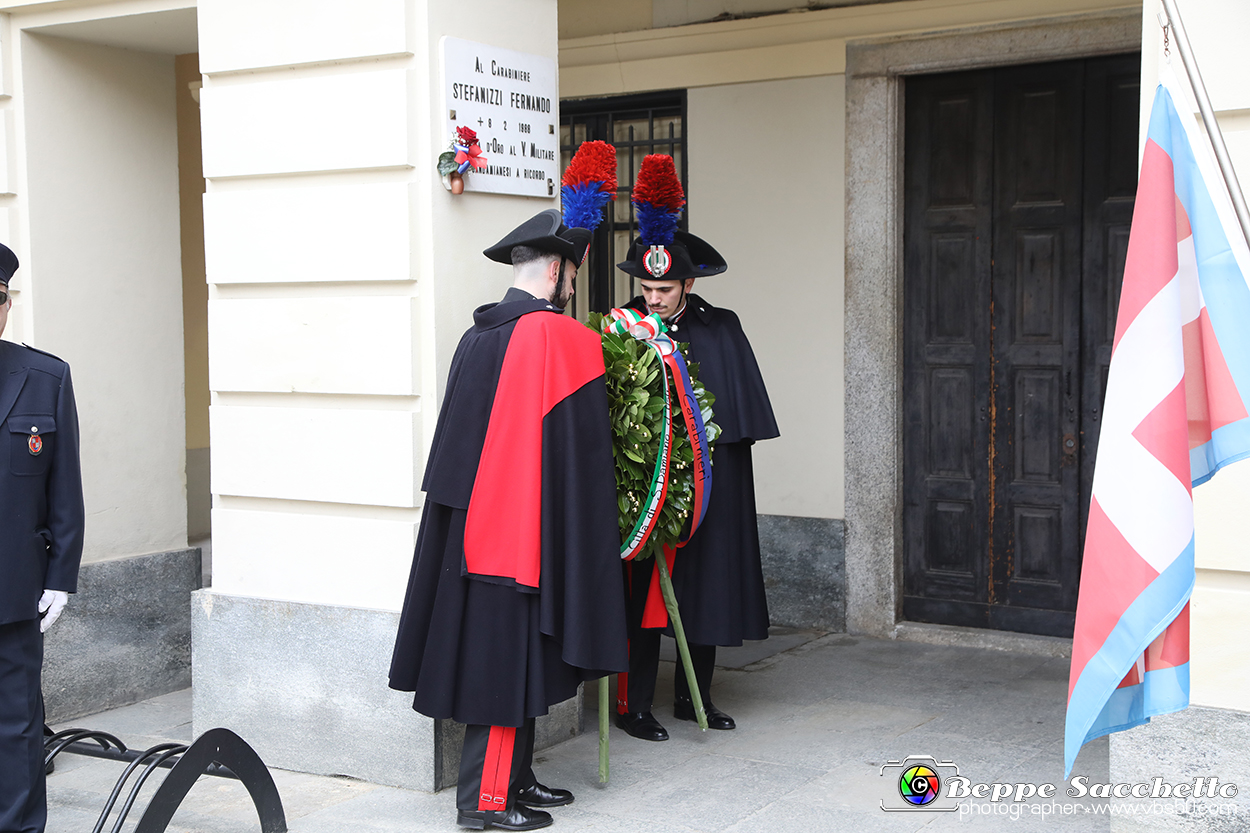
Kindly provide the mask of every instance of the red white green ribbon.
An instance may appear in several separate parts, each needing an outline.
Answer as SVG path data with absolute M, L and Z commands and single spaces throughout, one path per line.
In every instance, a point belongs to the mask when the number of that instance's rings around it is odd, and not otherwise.
M 667 328 L 658 314 L 644 315 L 633 309 L 627 308 L 613 308 L 604 322 L 604 332 L 620 335 L 630 335 L 639 340 L 650 342 L 667 332 Z M 669 337 L 664 337 L 668 352 L 675 350 L 675 346 Z
M 661 361 L 660 367 L 664 385 L 664 409 L 660 451 L 657 458 L 647 496 L 642 505 L 642 510 L 633 528 L 622 543 L 620 555 L 623 560 L 632 560 L 642 551 L 655 527 L 666 497 L 672 446 L 672 409 L 668 378 L 664 361 L 666 354 L 676 352 L 676 345 L 663 332 L 667 329 L 657 314 L 643 316 L 632 309 L 613 309 L 604 320 L 604 332 L 632 336 L 648 345 Z

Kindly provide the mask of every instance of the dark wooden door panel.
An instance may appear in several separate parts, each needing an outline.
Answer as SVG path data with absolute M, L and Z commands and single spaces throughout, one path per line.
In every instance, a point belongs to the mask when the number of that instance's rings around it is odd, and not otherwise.
M 974 394 L 975 382 L 967 367 L 939 367 L 930 370 L 928 383 L 930 412 L 927 420 L 929 428 L 928 459 L 928 472 L 931 477 L 970 481 L 975 474 L 974 448 L 976 444 L 975 401 Z
M 1039 344 L 1062 345 L 1065 337 L 1065 269 L 1066 229 L 1059 227 L 1040 227 L 1027 225 L 1027 211 L 1011 212 L 1026 215 L 1024 228 L 1014 228 L 1009 218 L 1006 224 L 1016 235 L 1008 253 L 1014 256 L 1013 263 L 1003 263 L 1002 278 L 1010 282 L 1015 302 L 1009 311 L 1015 344 Z
M 907 262 L 904 351 L 905 418 L 904 445 L 906 581 L 908 594 L 983 603 L 987 592 L 985 552 L 988 504 L 988 432 L 989 360 L 984 348 L 990 324 L 983 313 L 989 302 L 992 131 L 990 120 L 992 72 L 973 72 L 923 79 L 908 85 L 906 143 L 923 151 L 908 154 L 905 165 L 906 211 L 904 244 Z
M 977 237 L 974 230 L 962 230 L 953 232 L 932 232 L 929 237 L 931 273 L 931 282 L 927 292 L 928 308 L 928 348 L 950 345 L 973 347 L 978 311 L 970 281 L 975 274 L 977 255 Z M 965 362 L 971 358 L 965 350 Z
M 1010 442 L 1014 451 L 1011 470 L 1006 470 L 1007 461 L 996 458 L 1004 467 L 999 472 L 1011 483 L 1022 487 L 1026 485 L 1062 487 L 1061 444 L 1063 395 L 1060 371 L 1053 367 L 1024 366 L 1011 368 L 1012 388 L 1010 399 L 1012 413 L 1010 421 L 1013 433 Z
M 905 89 L 904 346 L 904 614 L 905 619 L 1057 635 L 1071 635 L 1092 466 L 1136 183 L 1138 56 L 1115 57 L 912 78 Z
M 1085 61 L 1071 61 L 1043 67 L 1020 67 L 998 70 L 995 81 L 994 213 L 992 369 L 995 419 L 991 472 L 993 493 L 990 558 L 991 604 L 1046 609 L 1064 609 L 1061 577 L 1071 572 L 1078 559 L 1079 474 L 1074 457 L 1062 455 L 1063 437 L 1077 432 L 1077 392 L 1069 381 L 1079 373 L 1081 297 L 1082 177 Z

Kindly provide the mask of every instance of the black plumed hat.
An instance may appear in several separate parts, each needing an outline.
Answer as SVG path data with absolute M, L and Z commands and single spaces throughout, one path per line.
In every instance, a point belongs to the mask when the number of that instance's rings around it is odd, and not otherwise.
M 0 244 L 0 282 L 7 286 L 8 284 L 19 267 L 19 260 L 13 251 L 5 245 Z
M 639 239 L 635 239 L 628 252 L 626 260 L 618 264 L 618 268 L 630 275 L 645 280 L 680 280 L 710 276 L 726 272 L 727 265 L 723 257 L 708 243 L 695 235 L 680 230 L 674 232 L 672 243 L 662 246 L 647 246 Z
M 560 211 L 550 208 L 532 217 L 513 230 L 496 244 L 483 252 L 490 260 L 511 265 L 511 250 L 517 246 L 524 246 L 565 257 L 580 266 L 591 242 L 592 234 L 588 229 L 565 227 Z

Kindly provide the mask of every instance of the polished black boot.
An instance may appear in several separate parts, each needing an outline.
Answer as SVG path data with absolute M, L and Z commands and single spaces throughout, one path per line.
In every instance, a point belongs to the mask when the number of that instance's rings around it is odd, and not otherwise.
M 654 717 L 650 711 L 619 714 L 615 717 L 617 726 L 635 738 L 651 741 L 664 741 L 668 739 L 668 733 L 664 728 Z
M 574 798 L 573 794 L 568 790 L 547 787 L 535 781 L 531 786 L 517 789 L 515 793 L 515 802 L 531 807 L 543 808 L 567 805 L 573 802 Z
M 539 810 L 534 810 L 520 804 L 516 804 L 504 811 L 480 811 L 458 810 L 458 822 L 459 826 L 474 829 L 498 828 L 503 830 L 526 831 L 543 828 L 551 825 L 553 820 L 550 814 Z
M 737 727 L 733 718 L 717 708 L 709 701 L 705 699 L 704 704 L 709 729 L 731 730 Z M 696 717 L 693 702 L 690 697 L 679 696 L 675 699 L 674 708 L 674 717 L 681 720 L 696 721 Z

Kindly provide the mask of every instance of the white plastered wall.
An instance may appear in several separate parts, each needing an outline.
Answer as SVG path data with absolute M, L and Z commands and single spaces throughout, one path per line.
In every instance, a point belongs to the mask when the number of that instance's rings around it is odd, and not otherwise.
M 459 4 L 366 0 L 347 5 L 326 0 L 208 0 L 199 4 L 204 154 L 206 262 L 210 291 L 210 364 L 215 592 L 272 599 L 397 610 L 402 602 L 420 514 L 420 477 L 452 353 L 476 306 L 499 299 L 511 281 L 510 269 L 488 262 L 480 252 L 526 218 L 555 204 L 553 200 L 469 194 L 454 197 L 443 188 L 433 167 L 450 139 L 443 131 L 438 43 L 443 34 L 555 57 L 555 0 L 494 4 L 491 14 L 465 15 Z
M 185 450 L 180 249 L 177 219 L 177 157 L 172 56 L 126 50 L 28 33 L 27 28 L 50 22 L 47 13 L 6 15 L 7 82 L 14 96 L 5 113 L 5 135 L 13 150 L 10 160 L 12 244 L 24 263 L 17 284 L 24 298 L 12 336 L 65 358 L 72 366 L 81 425 L 84 490 L 87 509 L 85 561 L 186 547 Z
M 842 75 L 826 76 L 698 88 L 688 91 L 690 230 L 716 246 L 731 267 L 724 275 L 698 281 L 694 290 L 714 304 L 737 311 L 759 362 L 783 436 L 754 447 L 757 507 L 764 514 L 833 518 L 843 516 L 842 436 L 843 364 L 842 257 L 844 190 L 845 83 Z
M 1246 685 L 1250 646 L 1244 636 L 1250 612 L 1250 462 L 1242 461 L 1226 468 L 1194 491 L 1197 583 L 1191 602 L 1191 703 L 1197 705 L 1250 711 L 1250 690 Z M 1243 191 L 1250 187 L 1250 90 L 1245 83 L 1245 44 L 1250 37 L 1250 5 L 1236 0 L 1177 3 Z M 1163 5 L 1157 0 L 1147 0 L 1143 5 L 1142 143 L 1162 59 L 1162 33 L 1156 18 Z M 1183 64 L 1173 43 L 1171 58 L 1175 73 L 1184 78 Z
M 417 291 L 410 263 L 410 205 L 408 127 L 410 24 L 403 1 L 356 3 L 350 25 L 325 25 L 342 14 L 339 4 L 311 3 L 298 15 L 290 3 L 217 1 L 199 6 L 206 268 L 210 288 L 209 317 L 214 555 L 214 590 L 224 593 L 300 601 L 394 607 L 394 587 L 404 584 L 398 553 L 411 546 L 418 517 L 414 453 L 421 429 L 419 376 L 415 371 Z M 284 38 L 260 37 L 279 30 Z

